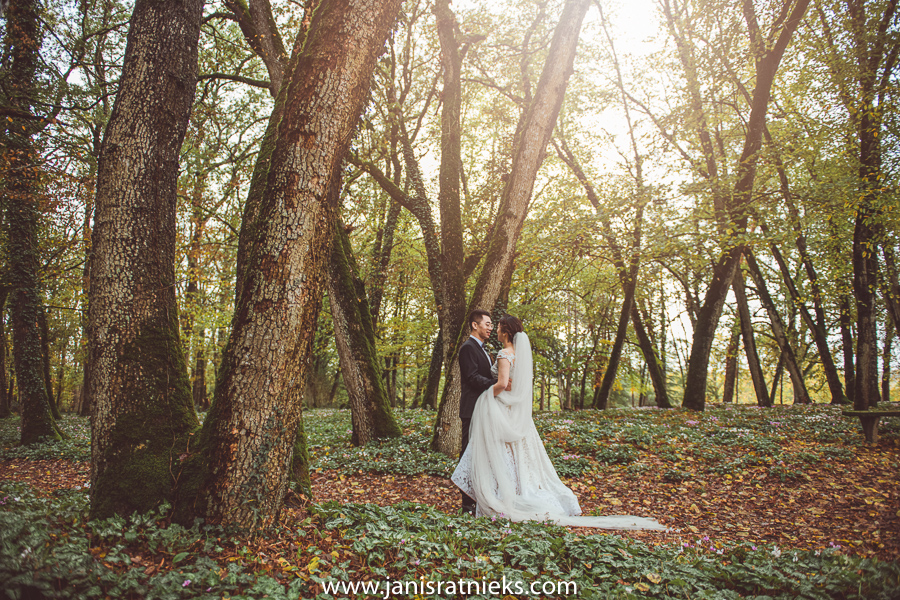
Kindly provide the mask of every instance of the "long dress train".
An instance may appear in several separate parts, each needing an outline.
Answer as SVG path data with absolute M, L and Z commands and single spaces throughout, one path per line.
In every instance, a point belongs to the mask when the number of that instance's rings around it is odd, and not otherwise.
M 476 515 L 499 515 L 514 521 L 548 520 L 561 525 L 610 529 L 666 529 L 654 519 L 627 515 L 597 517 L 583 516 L 576 496 L 559 478 L 548 456 L 532 419 L 533 363 L 530 342 L 526 334 L 520 331 L 514 338 L 515 355 L 511 356 L 503 349 L 494 365 L 495 374 L 500 358 L 511 362 L 510 377 L 513 389 L 494 396 L 491 387 L 478 398 L 471 422 L 469 444 L 451 478 L 458 487 L 476 500 Z

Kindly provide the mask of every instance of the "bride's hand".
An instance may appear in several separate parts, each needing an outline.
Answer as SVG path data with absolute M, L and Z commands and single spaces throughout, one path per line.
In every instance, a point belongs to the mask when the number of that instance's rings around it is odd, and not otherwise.
M 512 387 L 512 382 L 510 378 L 505 389 L 505 391 L 511 391 Z

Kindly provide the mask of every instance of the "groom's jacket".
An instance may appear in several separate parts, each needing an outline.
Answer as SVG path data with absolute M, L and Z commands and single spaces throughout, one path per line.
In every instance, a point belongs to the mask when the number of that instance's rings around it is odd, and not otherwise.
M 471 335 L 462 345 L 459 352 L 458 359 L 461 375 L 461 387 L 460 410 L 459 415 L 461 419 L 471 419 L 477 399 L 483 392 L 498 381 L 491 374 L 491 363 L 485 352 Z

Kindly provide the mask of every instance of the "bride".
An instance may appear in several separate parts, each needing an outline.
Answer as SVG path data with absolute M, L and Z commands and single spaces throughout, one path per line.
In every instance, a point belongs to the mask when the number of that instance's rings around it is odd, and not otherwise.
M 533 520 L 549 520 L 561 525 L 615 529 L 665 529 L 656 520 L 633 516 L 581 517 L 581 510 L 576 496 L 559 478 L 548 456 L 532 419 L 533 362 L 530 341 L 517 317 L 507 316 L 499 320 L 498 339 L 503 345 L 491 370 L 499 381 L 478 398 L 471 421 L 469 443 L 451 479 L 463 492 L 476 499 L 476 515 L 497 515 L 514 521 Z

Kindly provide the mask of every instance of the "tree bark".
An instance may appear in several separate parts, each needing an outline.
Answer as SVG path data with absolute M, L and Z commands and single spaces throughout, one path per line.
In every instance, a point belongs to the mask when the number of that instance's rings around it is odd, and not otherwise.
M 351 415 L 353 445 L 362 446 L 378 438 L 398 437 L 402 434 L 392 411 L 377 353 L 374 325 L 363 283 L 359 276 L 348 233 L 342 223 L 334 221 L 330 267 L 328 271 L 328 294 L 344 385 L 348 393 Z M 340 195 L 340 179 L 338 175 L 332 185 L 336 187 L 334 203 L 338 203 Z
M 196 80 L 202 0 L 173 0 L 165 3 L 137 0 L 132 16 L 119 90 L 103 143 L 99 165 L 89 302 L 90 388 L 92 411 L 91 519 L 148 510 L 164 500 L 171 500 L 178 455 L 186 450 L 188 436 L 199 424 L 193 406 L 186 365 L 179 334 L 175 288 L 176 191 L 179 153 L 190 115 Z
M 849 401 L 855 405 L 855 389 L 856 371 L 854 361 L 854 339 L 852 325 L 852 316 L 850 304 L 850 299 L 846 293 L 841 295 L 839 302 L 839 317 L 842 342 L 842 350 L 843 354 L 845 387 Z
M 46 310 L 41 301 L 39 312 L 41 357 L 44 385 L 48 398 L 48 402 L 54 421 L 63 419 L 58 406 L 54 400 L 53 387 L 50 360 L 50 333 L 47 319 Z
M 895 331 L 888 327 L 886 327 L 884 344 L 882 354 L 881 400 L 884 402 L 890 402 L 891 376 L 892 370 L 891 366 L 892 352 L 892 345 L 895 335 Z
M 225 0 L 224 4 L 232 13 L 248 44 L 256 55 L 262 59 L 270 77 L 270 92 L 273 97 L 277 97 L 283 84 L 285 65 L 287 61 L 287 54 L 268 0 Z
M 674 408 L 668 394 L 666 369 L 664 364 L 660 359 L 656 349 L 663 346 L 654 344 L 644 324 L 646 320 L 643 316 L 639 307 L 636 305 L 632 308 L 631 319 L 641 352 L 643 356 L 654 391 L 655 401 L 658 408 Z
M 739 318 L 732 329 L 732 333 L 726 350 L 723 392 L 723 403 L 728 404 L 734 403 L 738 377 L 738 346 L 740 342 L 740 328 Z
M 196 503 L 196 514 L 214 522 L 252 528 L 268 526 L 275 520 L 285 495 L 301 414 L 301 401 L 322 293 L 336 210 L 327 194 L 366 98 L 376 57 L 399 10 L 400 1 L 343 0 L 321 5 L 314 14 L 308 35 L 303 38 L 279 97 L 282 103 L 270 155 L 258 158 L 269 163 L 265 183 L 254 207 L 245 211 L 241 243 L 244 263 L 239 268 L 236 310 L 212 406 L 202 431 L 201 444 L 205 466 Z
M 748 250 L 745 256 L 749 270 L 756 286 L 759 299 L 769 316 L 772 333 L 781 353 L 781 360 L 788 371 L 794 392 L 795 403 L 812 404 L 808 393 L 802 371 L 797 360 L 796 355 L 787 336 L 787 329 L 767 288 L 766 283 L 752 250 Z
M 895 262 L 893 249 L 884 244 L 883 249 L 884 260 L 886 275 L 884 278 L 882 293 L 888 311 L 889 319 L 898 335 L 900 335 L 900 281 L 898 281 L 898 274 Z
M 616 333 L 607 363 L 607 367 L 600 386 L 594 399 L 596 406 L 606 408 L 608 404 L 609 395 L 615 380 L 631 314 L 634 308 L 634 298 L 637 279 L 637 269 L 631 269 L 627 276 L 627 280 L 622 282 L 623 286 L 624 297 L 617 325 Z
M 33 138 L 36 132 L 35 120 L 22 117 L 4 119 L 3 144 L 0 150 L 4 200 L 6 212 L 6 238 L 9 275 L 14 367 L 21 406 L 21 444 L 27 445 L 59 437 L 51 411 L 50 398 L 46 383 L 40 323 L 43 311 L 40 289 L 40 259 L 37 233 L 41 202 L 38 157 Z M 41 37 L 37 3 L 32 0 L 24 0 L 8 6 L 4 52 L 9 59 L 9 69 L 4 81 L 3 98 L 18 114 L 31 116 L 37 93 L 37 74 Z
M 544 159 L 547 144 L 552 134 L 572 69 L 582 21 L 591 0 L 567 0 L 552 39 L 549 52 L 533 99 L 518 126 L 511 174 L 501 198 L 497 219 L 492 230 L 484 267 L 477 281 L 469 307 L 493 307 L 504 289 L 508 287 L 513 270 L 516 244 L 527 214 L 536 174 Z M 466 336 L 461 323 L 444 339 L 450 342 L 445 349 L 450 358 L 444 392 L 435 423 L 431 448 L 452 457 L 458 452 L 460 441 L 459 410 L 460 378 L 456 355 L 459 346 Z
M 745 290 L 745 286 L 742 273 L 739 269 L 735 274 L 732 283 L 732 287 L 734 291 L 745 353 L 752 381 L 759 406 L 769 406 L 769 396 L 758 354 L 755 340 L 755 336 Z
M 743 5 L 750 35 L 750 42 L 757 52 L 755 68 L 756 79 L 743 149 L 735 173 L 736 182 L 727 208 L 734 226 L 735 238 L 746 231 L 748 217 L 746 209 L 751 200 L 772 85 L 782 57 L 794 32 L 799 25 L 810 0 L 797 0 L 791 9 L 792 0 L 785 0 L 781 13 L 787 18 L 778 20 L 778 26 L 773 32 L 778 38 L 766 40 L 761 36 L 751 0 L 745 0 Z M 726 296 L 743 250 L 742 243 L 726 235 L 726 248 L 713 270 L 713 279 L 699 313 L 695 328 L 685 385 L 683 406 L 695 410 L 704 410 L 710 350 Z
M 6 303 L 9 292 L 7 286 L 0 286 L 0 419 L 8 418 L 11 413 L 7 393 L 7 373 L 6 358 L 7 354 L 6 321 L 5 317 L 6 311 Z
M 800 215 L 791 192 L 787 171 L 780 157 L 776 153 L 775 164 L 779 178 L 781 193 L 788 211 L 791 227 L 794 232 L 794 242 L 807 275 L 808 283 L 810 287 L 815 319 L 811 315 L 803 298 L 797 288 L 789 267 L 778 246 L 774 241 L 770 244 L 770 248 L 782 274 L 782 278 L 794 303 L 799 307 L 801 315 L 812 333 L 832 398 L 832 404 L 845 403 L 844 391 L 828 340 L 827 325 L 822 299 L 822 293 L 818 275 L 807 247 L 806 236 L 801 225 Z M 764 221 L 760 220 L 760 225 L 762 232 L 768 234 L 769 230 Z M 771 136 L 766 128 L 766 140 L 771 143 Z

